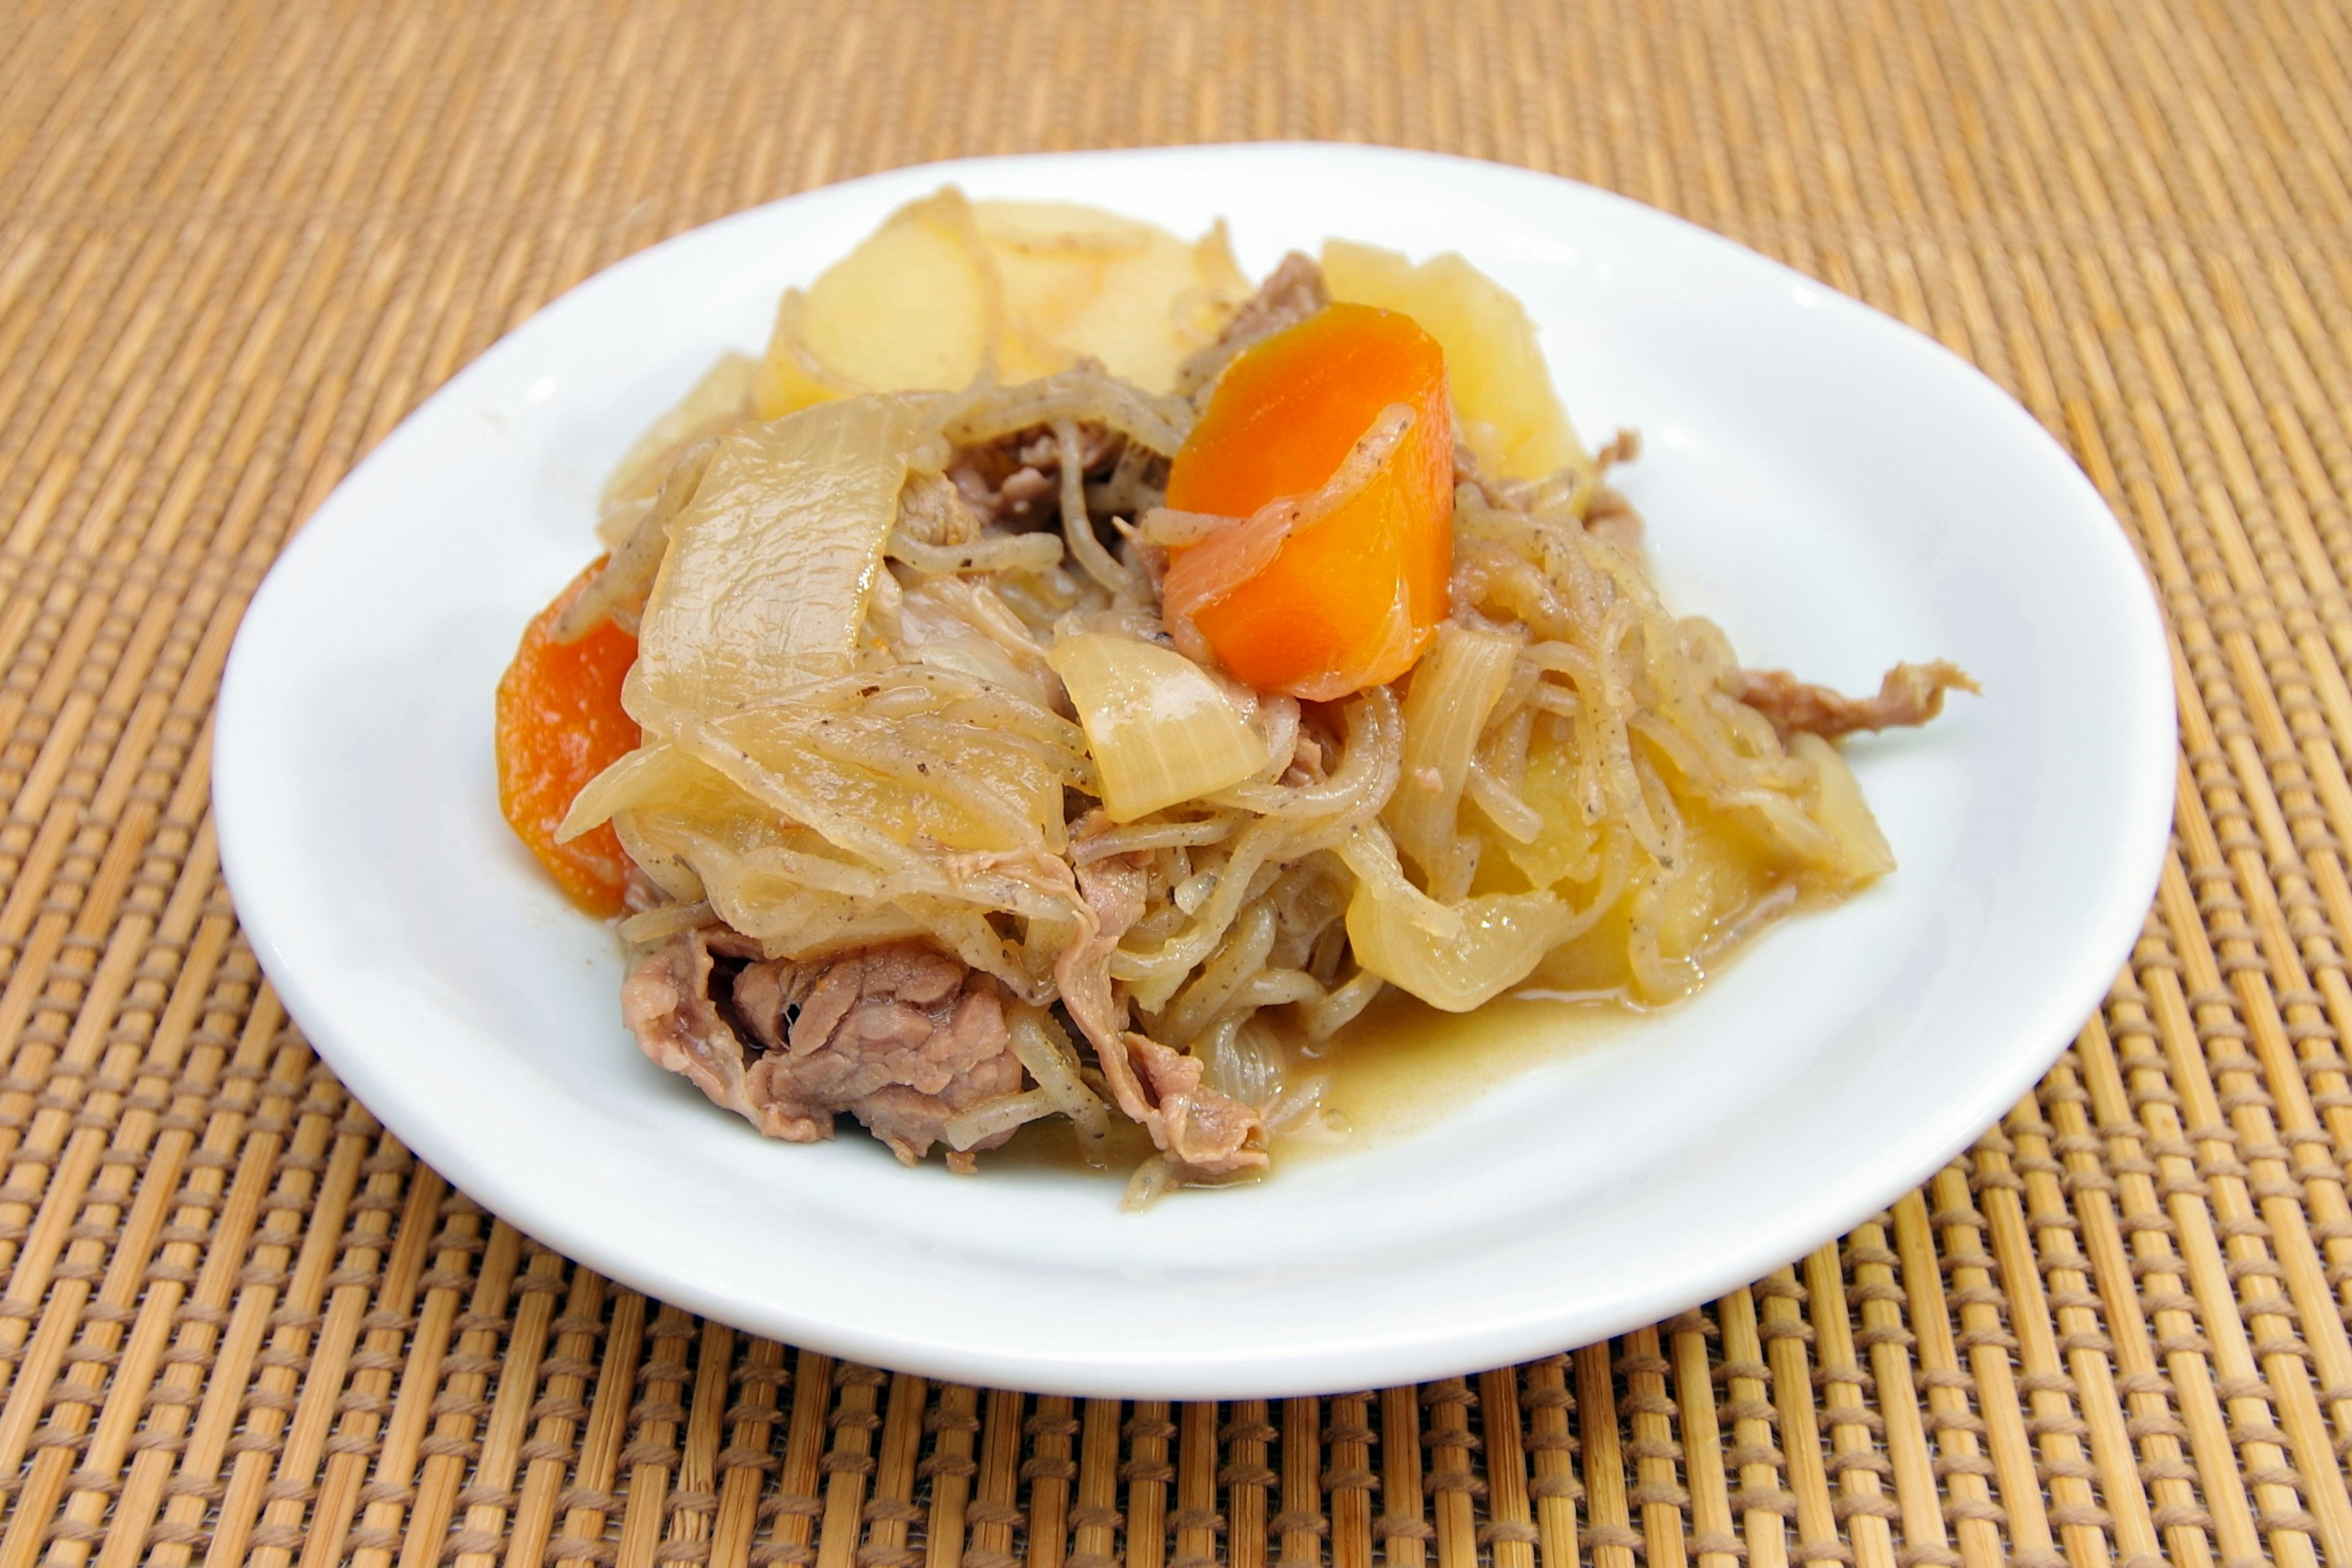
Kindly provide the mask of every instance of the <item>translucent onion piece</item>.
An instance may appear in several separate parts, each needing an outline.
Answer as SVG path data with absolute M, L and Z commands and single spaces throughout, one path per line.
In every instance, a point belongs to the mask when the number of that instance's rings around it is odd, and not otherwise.
M 1369 898 L 1386 906 L 1395 916 L 1442 943 L 1454 940 L 1461 931 L 1461 917 L 1454 908 L 1433 900 L 1406 879 L 1399 863 L 1392 840 L 1376 826 L 1354 829 L 1338 847 L 1340 859 L 1360 881 L 1359 898 Z
M 1416 668 L 1403 708 L 1405 730 L 1402 777 L 1385 814 L 1402 853 L 1418 863 L 1432 885 L 1448 879 L 1454 859 L 1458 805 L 1482 731 L 1510 680 L 1520 643 L 1515 638 L 1450 623 L 1441 626 L 1434 647 Z
M 1461 932 L 1450 940 L 1436 938 L 1368 885 L 1361 885 L 1350 903 L 1346 922 L 1354 953 L 1361 966 L 1433 1006 L 1451 1012 L 1468 1012 L 1524 979 L 1566 932 L 1571 917 L 1565 904 L 1552 893 L 1487 894 L 1454 906 L 1461 920 Z
M 1180 653 L 1150 644 L 1100 633 L 1083 633 L 1057 640 L 1049 660 L 1070 693 L 1100 775 L 1105 810 L 1114 822 L 1128 823 L 1169 805 L 1207 795 L 1252 776 L 1266 761 L 1263 742 L 1205 672 Z
M 558 619 L 556 639 L 567 642 L 582 637 L 608 616 L 623 630 L 635 635 L 643 605 L 668 548 L 668 525 L 691 501 L 717 447 L 716 439 L 706 437 L 677 451 L 660 487 L 631 534 L 612 552 L 604 567 Z
M 1286 1079 L 1286 1059 L 1281 1037 L 1252 1017 L 1234 1029 L 1219 1031 L 1202 1052 L 1208 1061 L 1204 1079 L 1216 1090 L 1263 1113 L 1270 1110 L 1281 1097 Z
M 670 526 L 671 542 L 641 620 L 639 657 L 625 689 L 625 706 L 647 730 L 670 734 L 684 718 L 709 718 L 775 699 L 811 678 L 846 670 L 895 516 L 911 451 L 932 432 L 926 405 L 890 396 L 831 402 L 723 439 L 690 503 Z
M 665 743 L 654 742 L 617 760 L 581 789 L 556 833 L 557 843 L 567 843 L 608 820 L 617 811 L 628 808 L 685 774 L 705 772 L 688 757 Z

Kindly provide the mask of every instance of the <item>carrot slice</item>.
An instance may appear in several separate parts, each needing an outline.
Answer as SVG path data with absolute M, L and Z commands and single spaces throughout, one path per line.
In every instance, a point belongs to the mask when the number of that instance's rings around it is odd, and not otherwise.
M 1201 542 L 1172 549 L 1162 608 L 1181 644 L 1192 630 L 1233 675 L 1258 688 L 1325 701 L 1396 679 L 1420 657 L 1448 611 L 1453 496 L 1452 431 L 1442 347 L 1406 315 L 1340 303 L 1255 345 L 1233 361 L 1171 467 L 1166 503 L 1173 510 L 1240 518 Z
M 606 824 L 563 844 L 554 836 L 580 789 L 611 763 L 637 747 L 642 732 L 621 706 L 621 682 L 636 658 L 637 639 L 606 620 L 569 644 L 555 640 L 553 629 L 563 612 L 604 564 L 602 557 L 581 574 L 530 625 L 496 691 L 496 753 L 501 809 L 513 830 L 576 904 L 601 917 L 620 912 L 629 863 L 614 829 Z

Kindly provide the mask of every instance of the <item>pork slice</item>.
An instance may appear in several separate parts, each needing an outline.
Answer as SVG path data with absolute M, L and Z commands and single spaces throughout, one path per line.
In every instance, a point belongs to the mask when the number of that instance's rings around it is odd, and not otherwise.
M 993 979 L 920 943 L 898 942 L 806 962 L 772 961 L 747 965 L 733 984 L 735 1007 L 765 1052 L 745 1073 L 745 1092 L 766 1125 L 827 1127 L 840 1110 L 854 1115 L 906 1163 L 914 1163 L 942 1140 L 946 1121 L 982 1100 L 1019 1091 L 1023 1072 L 1011 1049 L 1001 990 Z M 949 1154 L 951 1168 L 970 1169 L 970 1151 Z M 1008 1133 L 976 1146 L 992 1148 Z
M 1801 681 L 1786 670 L 1739 671 L 1734 676 L 1733 695 L 1768 718 L 1783 737 L 1804 731 L 1832 741 L 1853 731 L 1926 724 L 1940 713 L 1947 690 L 1979 691 L 1978 684 L 1954 664 L 1939 660 L 1922 665 L 1898 664 L 1887 672 L 1876 695 L 1852 699 L 1826 687 Z

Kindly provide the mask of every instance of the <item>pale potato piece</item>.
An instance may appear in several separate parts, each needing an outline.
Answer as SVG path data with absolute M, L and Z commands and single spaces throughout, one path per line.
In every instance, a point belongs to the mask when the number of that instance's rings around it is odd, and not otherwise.
M 1156 393 L 1168 390 L 1181 362 L 1212 341 L 1250 289 L 1232 258 L 1222 224 L 1192 246 L 1155 226 L 1075 205 L 984 201 L 973 206 L 980 231 L 1002 278 L 1008 329 L 1002 371 L 1009 383 L 1065 370 L 1080 357 L 1094 357 L 1111 374 Z
M 1366 884 L 1360 883 L 1348 908 L 1346 924 L 1354 955 L 1363 968 L 1439 1009 L 1457 1013 L 1470 1011 L 1528 977 L 1557 942 L 1570 918 L 1568 908 L 1549 891 L 1485 894 L 1454 905 L 1462 928 L 1450 939 L 1434 936 Z
M 999 381 L 1015 384 L 1058 372 L 1087 357 L 1151 392 L 1167 391 L 1181 361 L 1213 341 L 1251 289 L 1233 259 L 1222 225 L 1191 245 L 1151 225 L 1070 203 L 971 202 L 950 186 L 901 210 L 805 291 L 786 294 L 761 373 L 757 406 L 764 418 L 855 393 L 961 388 L 992 366 Z
M 1722 816 L 1687 801 L 1682 803 L 1685 832 L 1683 861 L 1664 882 L 1656 911 L 1658 949 L 1664 958 L 1676 959 L 1698 953 L 1725 921 L 1734 919 L 1769 891 L 1783 871 L 1768 847 Z
M 1449 386 L 1460 425 L 1457 436 L 1474 451 L 1486 473 L 1535 479 L 1566 468 L 1591 466 L 1549 378 L 1532 321 L 1517 298 L 1454 253 L 1444 253 L 1417 267 L 1402 255 L 1351 241 L 1332 238 L 1323 246 L 1322 267 L 1333 300 L 1391 310 L 1410 316 L 1441 343 L 1444 352 Z
M 1575 798 L 1576 769 L 1569 748 L 1564 744 L 1541 744 L 1530 750 L 1519 795 L 1541 816 L 1544 825 L 1533 840 L 1522 845 L 1497 830 L 1486 830 L 1490 848 L 1498 848 L 1536 888 L 1558 887 L 1564 882 L 1589 883 L 1598 877 L 1601 868 L 1600 830 L 1586 822 Z
M 972 227 L 970 208 L 960 194 L 950 188 L 901 209 L 846 257 L 821 275 L 804 296 L 785 295 L 760 385 L 760 413 L 770 419 L 830 397 L 863 391 L 954 390 L 970 384 L 982 367 L 989 349 L 993 276 Z
M 1790 752 L 1814 765 L 1817 783 L 1808 804 L 1810 814 L 1837 840 L 1847 886 L 1856 889 L 1895 869 L 1895 862 L 1891 849 L 1846 760 L 1834 745 L 1816 735 L 1801 731 L 1790 739 Z

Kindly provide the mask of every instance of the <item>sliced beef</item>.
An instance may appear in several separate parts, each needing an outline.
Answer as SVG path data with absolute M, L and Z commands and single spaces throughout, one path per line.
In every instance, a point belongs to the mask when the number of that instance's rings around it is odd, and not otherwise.
M 982 536 L 982 521 L 961 489 L 943 475 L 929 475 L 910 479 L 902 493 L 898 527 L 916 542 L 946 548 L 967 543 Z
M 1109 959 L 1124 934 L 1145 914 L 1147 879 L 1142 856 L 1118 856 L 1075 866 L 1075 876 L 1092 922 L 1057 957 L 1055 974 L 1063 1003 L 1082 1033 L 1100 1052 L 1127 1027 L 1125 999 L 1115 991 L 1109 972 Z
M 692 1080 L 713 1102 L 746 1117 L 766 1135 L 801 1143 L 830 1139 L 836 1113 L 848 1111 L 910 1164 L 943 1140 L 946 1121 L 982 1101 L 1020 1091 L 1024 1076 L 1012 1047 L 999 983 L 925 944 L 902 941 L 804 962 L 761 959 L 746 940 L 719 926 L 685 931 L 642 958 L 623 986 L 623 1015 L 649 1059 Z M 1128 1004 L 1108 973 L 1109 953 L 1144 911 L 1144 869 L 1139 857 L 1115 857 L 1076 871 L 1090 918 L 1055 972 L 1070 1016 L 1094 1047 L 1111 1096 L 1184 1176 L 1220 1176 L 1265 1164 L 1261 1121 L 1255 1110 L 1202 1084 L 1202 1063 L 1127 1029 Z M 1005 1141 L 1010 1131 L 947 1156 L 950 1169 L 971 1171 L 973 1153 Z
M 750 1093 L 773 1115 L 815 1132 L 837 1111 L 847 1110 L 909 1164 L 927 1153 L 952 1116 L 982 1100 L 1019 1091 L 1023 1072 L 1011 1050 L 1001 991 L 993 979 L 922 944 L 899 942 L 805 963 L 767 962 L 748 965 L 735 982 L 734 1002 L 747 1026 L 768 1050 L 746 1075 Z M 969 1154 L 950 1153 L 950 1165 L 969 1165 Z
M 803 963 L 747 962 L 731 977 L 714 963 L 710 931 L 685 932 L 642 960 L 623 988 L 624 1015 L 650 1059 L 693 1080 L 715 1102 L 743 1115 L 768 1135 L 803 1143 L 831 1138 L 835 1114 L 849 1111 L 909 1164 L 926 1155 L 951 1117 L 979 1101 L 1019 1091 L 1022 1080 L 995 980 L 920 943 L 895 942 Z M 970 1170 L 972 1152 L 949 1152 L 950 1168 Z
M 681 932 L 641 960 L 622 985 L 623 1016 L 646 1056 L 661 1068 L 688 1077 L 714 1102 L 760 1123 L 761 1119 L 746 1096 L 745 1082 L 746 1050 L 743 1042 L 712 1000 L 714 964 L 707 931 L 698 929 Z
M 1128 1060 L 1140 1079 L 1140 1088 L 1150 1108 L 1142 1120 L 1161 1151 L 1181 1173 L 1223 1176 L 1267 1164 L 1257 1111 L 1201 1083 L 1205 1064 L 1131 1031 L 1122 1037 Z
M 1979 691 L 1977 684 L 1955 665 L 1940 660 L 1923 665 L 1899 664 L 1886 673 L 1875 696 L 1852 699 L 1828 688 L 1801 681 L 1785 670 L 1741 671 L 1735 677 L 1734 691 L 1739 700 L 1765 715 L 1783 736 L 1802 731 L 1833 740 L 1851 732 L 1924 724 L 1939 714 L 1947 690 Z

